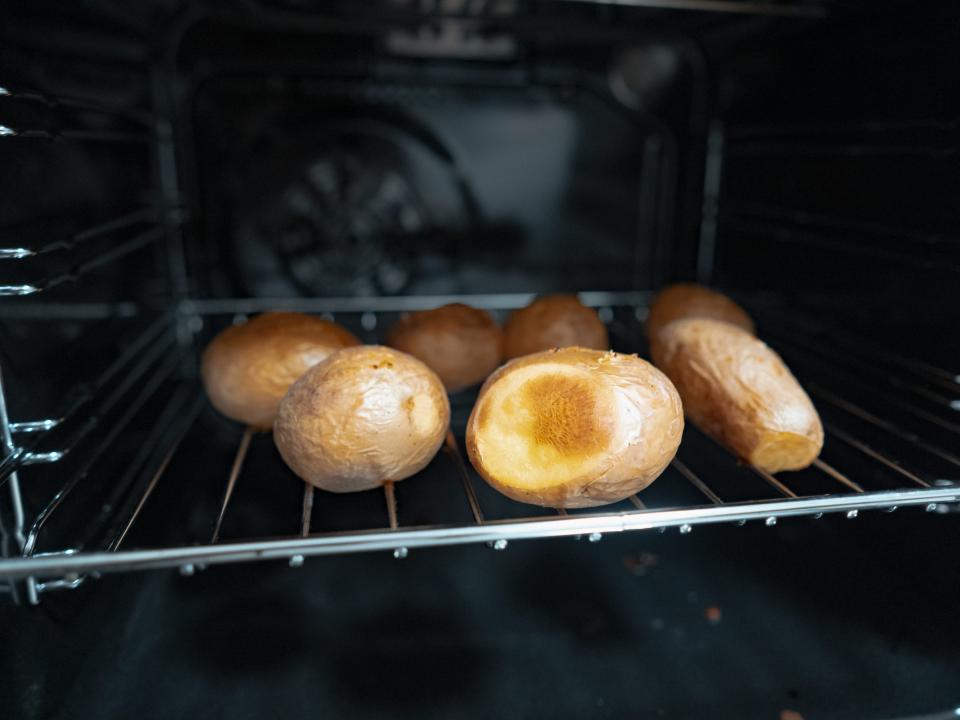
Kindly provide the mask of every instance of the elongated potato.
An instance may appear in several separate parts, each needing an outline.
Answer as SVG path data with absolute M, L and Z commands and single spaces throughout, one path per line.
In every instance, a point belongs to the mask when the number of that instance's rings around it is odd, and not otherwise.
M 679 395 L 665 375 L 638 356 L 571 347 L 524 356 L 501 367 L 485 382 L 468 422 L 466 444 L 470 460 L 482 477 L 493 487 L 514 500 L 548 507 L 569 508 L 597 506 L 621 500 L 653 483 L 675 455 L 683 433 L 683 411 Z
M 682 398 L 686 414 L 696 425 L 745 461 L 770 473 L 807 467 L 819 454 L 823 444 L 823 431 L 820 419 L 810 399 L 778 355 L 765 344 L 741 328 L 721 321 L 698 318 L 673 321 L 661 329 L 653 339 L 652 352 L 654 362 L 674 383 Z
M 651 340 L 660 328 L 677 319 L 698 317 L 724 321 L 741 327 L 752 334 L 755 330 L 753 321 L 743 309 L 726 296 L 703 286 L 691 283 L 679 283 L 667 287 L 658 293 L 651 304 L 646 324 L 647 337 Z

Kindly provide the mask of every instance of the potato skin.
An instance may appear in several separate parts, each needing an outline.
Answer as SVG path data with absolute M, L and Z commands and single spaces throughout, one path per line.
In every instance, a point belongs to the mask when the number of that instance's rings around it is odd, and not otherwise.
M 701 285 L 690 283 L 678 283 L 667 287 L 657 294 L 650 306 L 646 326 L 647 338 L 652 339 L 658 330 L 676 319 L 699 317 L 724 321 L 739 326 L 751 334 L 755 333 L 754 323 L 747 313 L 729 298 L 722 294 Z
M 201 375 L 207 395 L 216 409 L 226 416 L 260 430 L 269 430 L 275 418 L 278 405 L 292 383 L 311 367 L 341 348 L 359 345 L 360 341 L 342 326 L 313 316 L 290 312 L 273 312 L 259 315 L 243 325 L 232 326 L 219 333 L 204 351 L 201 362 Z
M 370 489 L 389 481 L 400 481 L 422 470 L 436 454 L 446 435 L 450 417 L 450 408 L 447 395 L 438 376 L 418 359 L 394 349 L 381 346 L 360 346 L 339 351 L 312 368 L 293 384 L 280 404 L 273 435 L 276 446 L 287 465 L 302 479 L 319 488 L 334 492 L 349 492 Z
M 670 377 L 682 397 L 687 417 L 700 428 L 745 461 L 770 473 L 807 467 L 818 456 L 823 444 L 823 427 L 811 400 L 778 355 L 761 341 L 743 329 L 722 321 L 698 318 L 673 321 L 661 329 L 654 338 L 652 348 L 653 361 Z
M 606 351 L 610 346 L 606 327 L 599 319 L 595 311 L 581 304 L 576 295 L 564 294 L 555 294 L 536 299 L 526 307 L 511 313 L 503 329 L 504 355 L 509 359 L 560 347 L 579 347 Z
M 455 303 L 424 311 L 411 313 L 400 319 L 391 329 L 387 337 L 387 345 L 417 357 L 438 374 L 449 392 L 454 392 L 477 384 L 486 378 L 500 364 L 503 354 L 501 329 L 488 312 L 463 304 Z
M 480 475 L 497 490 L 517 501 L 555 508 L 593 507 L 621 500 L 651 484 L 672 460 L 679 446 L 684 426 L 681 399 L 666 375 L 635 355 L 568 347 L 524 356 L 501 367 L 485 382 L 468 422 L 466 438 L 467 455 Z

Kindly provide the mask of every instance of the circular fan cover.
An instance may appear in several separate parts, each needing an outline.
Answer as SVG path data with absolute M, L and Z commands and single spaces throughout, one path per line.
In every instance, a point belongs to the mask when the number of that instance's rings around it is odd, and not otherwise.
M 400 152 L 382 137 L 368 137 L 358 134 L 337 136 L 306 154 L 301 146 L 298 154 L 281 161 L 272 157 L 269 169 L 261 165 L 242 180 L 248 191 L 241 194 L 234 213 L 234 236 L 238 242 L 238 262 L 243 281 L 256 294 L 297 292 L 311 296 L 340 296 L 394 294 L 403 292 L 413 279 L 413 239 L 423 234 L 429 225 L 428 213 L 416 191 Z

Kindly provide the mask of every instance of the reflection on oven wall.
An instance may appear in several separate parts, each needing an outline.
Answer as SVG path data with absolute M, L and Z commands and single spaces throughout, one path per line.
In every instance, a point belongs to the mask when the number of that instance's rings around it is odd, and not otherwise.
M 639 215 L 654 205 L 640 196 L 656 189 L 642 186 L 645 136 L 628 116 L 586 96 L 566 98 L 554 90 L 469 92 L 441 88 L 415 93 L 407 106 L 332 106 L 306 98 L 310 113 L 299 103 L 295 115 L 272 116 L 263 136 L 250 138 L 250 149 L 204 141 L 222 134 L 217 117 L 202 118 L 200 147 L 218 151 L 208 154 L 205 218 L 223 225 L 222 256 L 234 262 L 235 279 L 247 293 L 264 296 L 297 294 L 318 296 L 569 290 L 583 288 L 625 289 L 652 281 L 651 235 L 655 219 Z M 570 283 L 569 267 L 577 267 L 576 288 Z M 225 191 L 218 179 L 233 178 Z

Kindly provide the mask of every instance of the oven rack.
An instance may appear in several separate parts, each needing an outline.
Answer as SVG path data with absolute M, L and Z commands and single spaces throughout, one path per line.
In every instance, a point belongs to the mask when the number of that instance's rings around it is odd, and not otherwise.
M 151 501 L 177 463 L 192 460 L 182 446 L 210 431 L 209 424 L 232 425 L 212 415 L 195 375 L 179 375 L 125 479 L 133 498 L 107 519 L 110 531 L 97 546 L 43 547 L 40 531 L 63 512 L 71 493 L 83 493 L 87 470 L 68 479 L 35 518 L 21 556 L 0 560 L 0 577 L 26 581 L 27 598 L 35 603 L 42 592 L 79 586 L 92 574 L 177 566 L 187 575 L 207 565 L 254 560 L 283 559 L 298 567 L 310 556 L 387 550 L 400 559 L 416 548 L 483 543 L 504 551 L 512 540 L 572 536 L 598 542 L 604 534 L 638 530 L 676 528 L 684 535 L 700 524 L 760 522 L 773 527 L 780 518 L 841 513 L 852 520 L 863 510 L 919 506 L 933 513 L 960 501 L 960 459 L 944 439 L 960 434 L 960 428 L 949 419 L 960 392 L 960 381 L 953 373 L 857 340 L 831 343 L 828 357 L 816 349 L 832 330 L 793 313 L 750 305 L 763 337 L 785 357 L 825 417 L 826 451 L 807 472 L 773 474 L 743 466 L 689 424 L 676 460 L 653 486 L 621 503 L 600 509 L 552 511 L 515 503 L 495 493 L 472 470 L 458 446 L 473 397 L 454 396 L 453 433 L 428 469 L 443 477 L 453 521 L 404 523 L 403 515 L 416 514 L 414 489 L 427 481 L 417 477 L 387 488 L 374 504 L 380 509 L 355 529 L 330 528 L 317 521 L 316 505 L 334 507 L 344 497 L 315 491 L 299 482 L 275 456 L 263 465 L 268 440 L 235 427 L 228 473 L 209 480 L 218 486 L 218 501 L 210 508 L 205 537 L 180 542 L 132 547 L 130 537 L 150 511 Z M 499 312 L 526 304 L 531 294 L 384 298 L 191 300 L 147 327 L 147 339 L 132 355 L 149 354 L 150 338 L 170 336 L 156 328 L 184 321 L 198 336 L 198 349 L 219 325 L 242 321 L 246 314 L 271 309 L 290 309 L 327 314 L 348 326 L 369 343 L 399 312 L 459 301 Z M 269 482 L 300 483 L 299 500 L 288 505 L 286 526 L 300 531 L 263 535 L 221 530 L 235 508 L 236 488 Z M 643 352 L 641 323 L 645 316 L 648 293 L 581 293 L 610 327 L 615 350 Z M 156 362 L 157 369 L 134 384 L 141 402 L 167 385 L 149 378 L 168 379 L 177 364 Z M 25 436 L 41 438 L 57 424 L 40 421 L 7 424 Z M 268 467 L 267 476 L 246 470 L 251 453 L 261 455 L 259 467 Z M 849 396 L 866 377 L 871 384 L 866 400 Z M 54 453 L 35 462 L 59 462 Z M 862 354 L 874 360 L 866 368 Z

